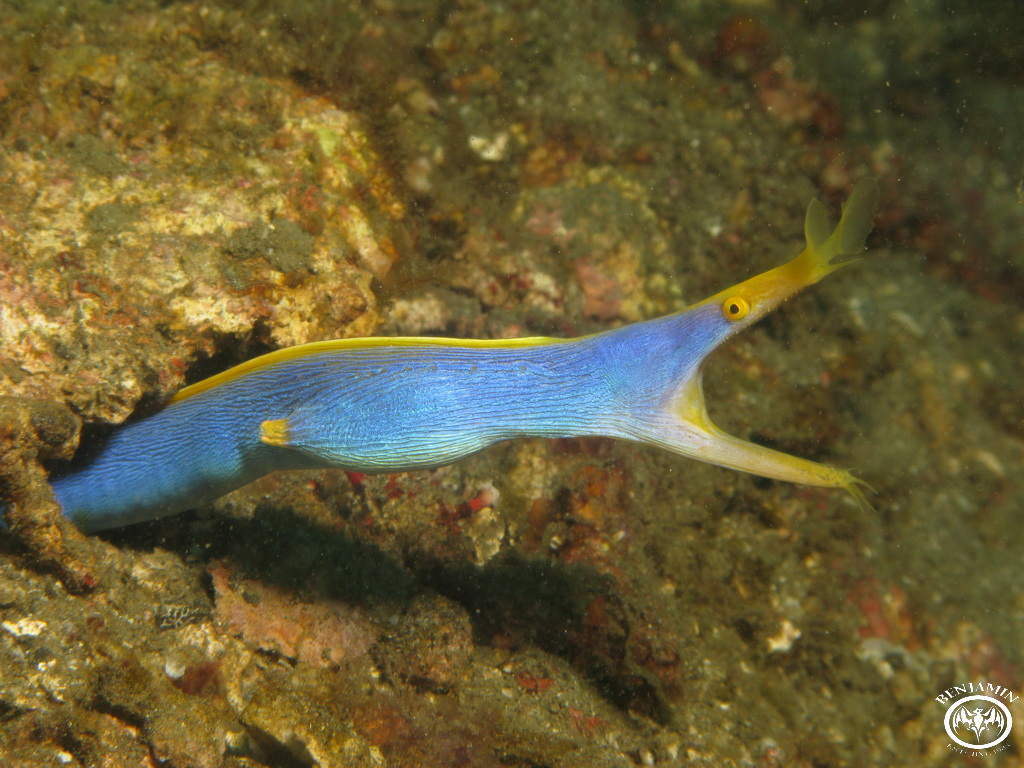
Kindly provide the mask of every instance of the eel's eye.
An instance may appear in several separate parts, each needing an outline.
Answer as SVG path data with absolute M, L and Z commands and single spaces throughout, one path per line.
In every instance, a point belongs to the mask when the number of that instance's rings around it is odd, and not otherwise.
M 750 307 L 748 301 L 741 297 L 735 296 L 726 299 L 722 305 L 722 311 L 725 317 L 731 321 L 738 321 L 744 318 L 748 314 Z

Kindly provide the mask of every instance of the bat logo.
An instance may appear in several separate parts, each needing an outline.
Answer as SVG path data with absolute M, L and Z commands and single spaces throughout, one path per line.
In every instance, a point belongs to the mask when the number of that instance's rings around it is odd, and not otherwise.
M 1002 742 L 1009 734 L 1012 723 L 1012 717 L 1005 704 L 990 696 L 974 695 L 955 702 L 948 708 L 945 718 L 945 727 L 948 735 L 956 742 L 962 746 L 977 750 L 990 748 Z
M 987 711 L 984 706 L 976 706 L 971 708 L 966 705 L 962 705 L 955 710 L 951 722 L 954 729 L 965 728 L 973 732 L 977 743 L 982 743 L 982 734 L 993 728 L 997 735 L 1005 726 L 1005 719 L 1000 711 L 994 706 L 988 706 Z

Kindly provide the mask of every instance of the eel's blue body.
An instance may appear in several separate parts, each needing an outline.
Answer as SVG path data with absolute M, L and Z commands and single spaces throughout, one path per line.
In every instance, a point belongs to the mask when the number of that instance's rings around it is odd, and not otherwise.
M 688 334 L 697 318 L 656 321 L 578 340 L 511 347 L 464 347 L 422 340 L 415 344 L 325 349 L 264 366 L 170 405 L 151 417 L 116 430 L 86 469 L 53 481 L 56 497 L 67 515 L 85 530 L 93 531 L 176 513 L 216 498 L 276 469 L 334 467 L 367 472 L 390 472 L 444 466 L 500 440 L 532 436 L 551 437 L 589 435 L 635 436 L 679 378 L 706 342 L 705 333 Z M 270 444 L 260 438 L 264 423 L 288 420 L 288 445 Z M 642 376 L 633 375 L 640 357 L 647 359 Z
M 656 445 L 705 461 L 774 478 L 850 490 L 862 502 L 856 479 L 847 472 L 784 454 L 727 435 L 712 424 L 705 410 L 699 373 L 710 351 L 794 294 L 838 267 L 833 258 L 862 250 L 878 193 L 873 183 L 862 183 L 853 193 L 838 227 L 831 235 L 821 207 L 812 202 L 807 218 L 807 248 L 793 261 L 724 291 L 677 314 L 573 340 L 538 338 L 496 341 L 402 338 L 352 339 L 315 343 L 275 352 L 182 390 L 160 413 L 114 431 L 87 467 L 52 481 L 56 497 L 66 515 L 87 533 L 157 518 L 199 506 L 270 472 L 283 469 L 336 467 L 367 472 L 390 472 L 444 466 L 499 441 L 523 437 L 610 436 Z

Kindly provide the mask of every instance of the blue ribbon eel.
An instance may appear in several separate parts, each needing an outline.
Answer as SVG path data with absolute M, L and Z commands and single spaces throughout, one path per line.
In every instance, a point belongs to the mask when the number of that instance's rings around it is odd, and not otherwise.
M 861 481 L 846 471 L 776 451 L 726 434 L 709 420 L 701 382 L 702 364 L 713 350 L 789 298 L 852 260 L 839 258 L 861 252 L 871 227 L 878 194 L 876 182 L 868 179 L 855 187 L 833 232 L 820 202 L 810 203 L 805 222 L 806 247 L 795 259 L 671 315 L 572 340 L 536 337 L 505 340 L 387 337 L 322 341 L 275 351 L 181 390 L 157 414 L 115 430 L 90 463 L 51 482 L 57 499 L 65 514 L 87 533 L 155 519 L 202 505 L 275 470 L 335 467 L 376 474 L 444 466 L 502 440 L 533 437 L 608 436 L 636 441 L 721 466 L 794 483 L 846 489 L 866 508 Z

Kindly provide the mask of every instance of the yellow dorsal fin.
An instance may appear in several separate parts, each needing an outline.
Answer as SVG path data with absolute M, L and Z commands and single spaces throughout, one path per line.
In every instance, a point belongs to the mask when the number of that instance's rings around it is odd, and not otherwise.
M 437 346 L 455 346 L 475 348 L 518 348 L 565 342 L 572 339 L 541 337 L 528 337 L 509 339 L 484 340 L 437 337 L 358 337 L 314 342 L 281 349 L 244 362 L 228 370 L 183 388 L 170 399 L 169 403 L 176 403 L 236 379 L 255 370 L 289 360 L 326 352 L 382 347 Z

